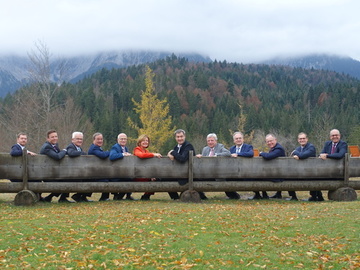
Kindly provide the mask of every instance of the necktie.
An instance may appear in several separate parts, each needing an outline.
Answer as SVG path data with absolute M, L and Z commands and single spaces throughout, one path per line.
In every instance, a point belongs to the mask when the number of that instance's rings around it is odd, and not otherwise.
M 240 152 L 240 150 L 239 146 L 236 150 L 236 153 L 239 154 Z
M 55 151 L 55 152 L 59 152 L 59 150 L 57 146 L 55 145 L 53 145 L 53 147 Z
M 178 145 L 178 152 L 177 150 L 178 154 L 180 151 L 181 145 Z
M 211 148 L 210 151 L 209 156 L 214 156 L 214 148 Z
M 331 150 L 331 154 L 333 154 L 335 152 L 336 148 L 336 144 L 334 143 L 333 142 Z

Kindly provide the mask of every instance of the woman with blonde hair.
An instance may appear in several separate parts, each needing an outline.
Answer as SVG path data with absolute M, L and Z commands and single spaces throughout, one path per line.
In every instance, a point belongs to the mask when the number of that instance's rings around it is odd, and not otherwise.
M 133 154 L 138 157 L 143 159 L 144 158 L 151 158 L 155 157 L 160 158 L 163 156 L 159 153 L 151 153 L 147 148 L 149 147 L 150 143 L 150 137 L 144 134 L 142 136 L 141 134 L 137 140 L 137 147 L 134 148 Z M 154 181 L 157 179 L 155 178 L 137 178 L 133 181 L 142 182 Z M 141 200 L 150 200 L 150 196 L 154 194 L 153 192 L 145 192 L 143 196 L 142 195 Z

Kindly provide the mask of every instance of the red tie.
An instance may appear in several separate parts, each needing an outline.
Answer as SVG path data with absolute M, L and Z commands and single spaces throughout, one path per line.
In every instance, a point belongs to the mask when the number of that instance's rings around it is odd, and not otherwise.
M 334 153 L 336 148 L 336 144 L 334 142 L 332 145 L 331 154 L 333 154 Z

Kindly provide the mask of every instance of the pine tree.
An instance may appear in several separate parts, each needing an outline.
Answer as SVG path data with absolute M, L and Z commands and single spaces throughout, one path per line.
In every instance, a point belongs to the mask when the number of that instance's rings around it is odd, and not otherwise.
M 162 100 L 158 99 L 155 90 L 153 79 L 155 75 L 149 66 L 146 66 L 145 82 L 146 90 L 142 91 L 141 98 L 141 102 L 136 102 L 133 98 L 132 100 L 135 106 L 134 110 L 139 116 L 141 127 L 140 127 L 129 118 L 128 119 L 130 126 L 138 130 L 138 135 L 145 134 L 149 136 L 151 140 L 150 151 L 159 151 L 166 141 L 171 138 L 175 128 L 171 128 L 172 124 L 172 119 L 169 115 L 169 106 L 166 98 Z

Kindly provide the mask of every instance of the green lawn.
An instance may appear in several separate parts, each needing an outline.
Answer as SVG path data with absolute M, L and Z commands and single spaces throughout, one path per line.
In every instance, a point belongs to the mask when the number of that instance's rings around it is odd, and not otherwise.
M 209 200 L 199 204 L 190 204 L 171 201 L 166 194 L 156 194 L 151 201 L 120 201 L 81 203 L 74 204 L 40 203 L 31 207 L 14 206 L 9 198 L 0 196 L 0 226 L 1 230 L 0 245 L 0 269 L 19 269 L 235 269 L 360 269 L 360 201 L 350 202 L 313 202 L 276 200 L 258 201 L 241 200 L 237 201 L 223 199 L 223 193 L 209 193 Z

